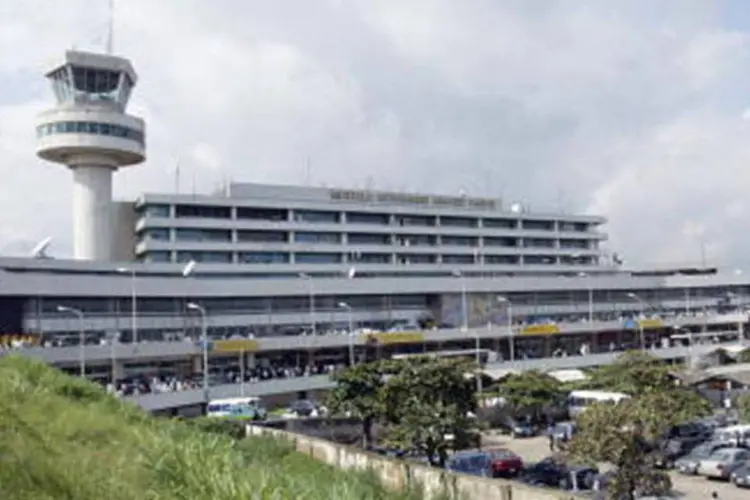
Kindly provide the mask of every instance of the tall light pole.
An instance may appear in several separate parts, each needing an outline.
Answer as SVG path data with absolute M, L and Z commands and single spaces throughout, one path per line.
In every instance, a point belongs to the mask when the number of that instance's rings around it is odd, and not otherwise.
M 77 316 L 79 323 L 79 372 L 81 377 L 85 378 L 86 376 L 85 340 L 85 323 L 84 314 L 81 310 L 71 307 L 60 305 L 57 306 L 57 311 L 63 313 L 69 313 Z
M 513 312 L 512 303 L 507 297 L 503 296 L 497 296 L 496 299 L 498 303 L 502 303 L 506 305 L 507 313 L 507 333 L 508 337 L 509 351 L 510 361 L 513 362 L 515 361 L 515 342 L 513 330 Z
M 594 308 L 593 291 L 593 287 L 590 279 L 590 275 L 584 272 L 579 272 L 578 276 L 586 279 L 586 282 L 588 294 L 588 319 L 589 323 L 593 323 L 594 319 Z
M 349 352 L 349 363 L 352 368 L 355 364 L 354 341 L 354 331 L 353 312 L 352 308 L 348 303 L 344 302 L 339 302 L 338 305 L 339 307 L 347 310 L 348 318 L 348 325 L 349 333 L 348 331 L 349 340 L 348 344 Z
M 182 267 L 181 274 L 183 278 L 190 278 L 194 274 L 197 264 L 195 260 L 190 260 Z M 182 315 L 183 320 L 184 334 L 187 334 L 189 324 L 188 324 L 186 315 Z M 180 304 L 180 309 L 187 306 L 188 300 L 187 293 L 186 291 L 186 295 L 182 299 L 182 304 Z
M 464 274 L 459 270 L 453 270 L 452 275 L 460 280 L 461 290 L 461 300 L 462 322 L 461 330 L 464 332 L 468 332 L 468 312 L 467 293 L 467 289 Z
M 208 334 L 207 313 L 205 308 L 194 302 L 189 302 L 186 306 L 188 310 L 193 310 L 198 312 L 201 316 L 202 328 L 202 334 L 201 339 L 202 347 L 203 369 L 203 376 L 204 398 L 208 404 L 209 398 L 209 378 L 208 355 Z
M 640 306 L 641 310 L 641 316 L 645 316 L 645 309 L 648 305 L 644 300 L 640 298 L 637 294 L 631 292 L 626 295 L 630 298 L 638 302 Z M 639 339 L 640 337 L 641 350 L 646 350 L 645 339 L 645 334 L 641 318 L 638 321 Z
M 136 272 L 135 268 L 129 268 L 121 267 L 117 268 L 117 272 L 123 274 L 130 274 L 131 280 L 131 315 L 132 343 L 137 344 L 139 340 L 138 338 L 137 317 L 137 299 Z
M 313 280 L 311 276 L 303 272 L 299 273 L 299 277 L 307 282 L 308 286 L 309 311 L 310 319 L 311 332 L 313 336 L 317 335 L 316 309 L 315 308 L 315 292 Z
M 116 385 L 117 373 L 116 362 L 117 364 L 117 355 L 116 346 L 119 341 L 120 331 L 110 332 L 109 338 L 110 342 L 110 351 L 111 373 L 112 383 L 114 387 Z

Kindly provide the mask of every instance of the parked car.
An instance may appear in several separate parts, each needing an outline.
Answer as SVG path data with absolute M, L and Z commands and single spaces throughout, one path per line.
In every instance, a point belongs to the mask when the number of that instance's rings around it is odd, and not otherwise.
M 675 467 L 681 474 L 688 475 L 693 475 L 697 474 L 698 468 L 702 460 L 706 460 L 715 452 L 720 449 L 729 448 L 730 446 L 724 443 L 712 441 L 702 444 L 693 449 L 690 453 L 680 458 L 675 461 Z
M 729 479 L 732 473 L 750 461 L 750 450 L 742 448 L 723 448 L 713 452 L 708 458 L 700 461 L 697 474 L 711 478 Z
M 536 435 L 535 428 L 530 421 L 522 421 L 509 416 L 502 418 L 499 426 L 512 437 L 531 437 Z
M 575 489 L 573 490 L 591 489 L 599 472 L 597 468 L 593 467 L 574 465 L 566 463 L 556 457 L 548 457 L 524 470 L 520 477 L 522 481 L 529 485 L 554 487 L 566 490 Z
M 455 454 L 446 461 L 445 468 L 451 471 L 483 477 L 492 477 L 492 463 L 488 453 L 479 451 L 463 451 Z
M 730 479 L 737 487 L 744 488 L 750 488 L 750 462 L 749 462 L 733 471 L 730 475 Z
M 504 448 L 487 449 L 486 451 L 490 458 L 491 463 L 492 477 L 517 477 L 523 470 L 524 465 L 521 457 L 512 451 Z

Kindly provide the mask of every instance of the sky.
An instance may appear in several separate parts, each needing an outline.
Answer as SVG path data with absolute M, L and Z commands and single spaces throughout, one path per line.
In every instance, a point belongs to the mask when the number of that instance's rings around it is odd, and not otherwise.
M 115 197 L 131 199 L 144 192 L 209 192 L 227 180 L 318 185 L 489 196 L 525 204 L 530 210 L 593 213 L 607 216 L 608 248 L 633 265 L 698 265 L 704 256 L 708 263 L 750 269 L 748 217 L 750 182 L 750 8 L 745 1 L 660 0 L 350 0 L 114 0 L 114 52 L 131 59 L 140 78 L 128 110 L 148 122 L 148 159 L 144 164 L 122 170 L 115 177 Z M 0 252 L 21 255 L 43 238 L 52 237 L 54 254 L 71 253 L 71 174 L 67 169 L 35 158 L 35 116 L 55 103 L 42 72 L 60 59 L 65 49 L 104 51 L 108 18 L 108 0 L 2 0 L 0 12 Z M 180 183 L 175 183 L 175 166 L 179 163 Z

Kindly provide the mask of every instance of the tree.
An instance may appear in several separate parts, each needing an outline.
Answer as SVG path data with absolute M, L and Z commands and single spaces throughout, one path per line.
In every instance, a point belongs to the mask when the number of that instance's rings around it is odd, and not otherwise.
M 672 368 L 653 356 L 642 351 L 629 351 L 618 357 L 613 363 L 593 369 L 590 373 L 590 378 L 587 388 L 597 390 L 615 391 L 633 395 L 669 390 L 675 387 L 674 378 L 671 374 Z
M 750 424 L 750 394 L 747 393 L 740 396 L 737 401 L 737 408 L 739 413 L 739 417 L 742 422 Z
M 517 374 L 511 374 L 499 384 L 499 393 L 505 400 L 508 407 L 515 413 L 523 413 L 538 416 L 547 408 L 551 407 L 560 402 L 565 394 L 563 386 L 557 379 L 539 371 L 528 371 Z
M 476 436 L 477 421 L 470 413 L 476 411 L 475 388 L 473 379 L 466 375 L 477 368 L 474 364 L 466 361 L 435 358 L 425 358 L 391 362 L 388 366 L 389 375 L 383 387 L 384 419 L 388 426 L 387 441 L 393 446 L 406 451 L 414 451 L 427 456 L 431 464 L 444 466 L 449 448 L 459 449 L 468 446 Z
M 361 420 L 362 426 L 362 438 L 364 447 L 371 445 L 373 440 L 372 431 L 375 423 L 384 410 L 382 402 L 382 392 L 384 384 L 384 371 L 386 364 L 379 362 L 374 362 L 355 365 L 337 373 L 332 377 L 337 386 L 329 393 L 327 403 L 333 413 L 345 413 Z

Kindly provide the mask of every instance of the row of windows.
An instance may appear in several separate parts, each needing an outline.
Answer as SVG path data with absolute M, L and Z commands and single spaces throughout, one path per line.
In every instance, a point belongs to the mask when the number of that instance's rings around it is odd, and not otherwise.
M 67 121 L 40 125 L 37 128 L 37 136 L 40 137 L 50 135 L 72 133 L 87 134 L 116 137 L 132 140 L 143 146 L 144 144 L 144 136 L 143 132 L 118 125 L 105 123 L 77 121 Z
M 299 278 L 299 295 L 288 297 L 256 297 L 202 298 L 200 301 L 209 311 L 308 312 L 310 297 L 305 283 Z M 432 308 L 440 307 L 441 297 L 436 294 L 408 294 L 374 295 L 341 295 L 333 296 L 315 295 L 315 305 L 321 310 L 327 307 L 335 308 L 339 302 L 345 302 L 358 309 L 376 309 Z M 42 313 L 57 313 L 59 305 L 74 307 L 88 313 L 128 313 L 132 310 L 130 298 L 42 298 L 28 299 L 24 306 L 27 316 Z M 588 303 L 589 297 L 587 290 L 578 291 L 514 292 L 504 294 L 514 306 L 574 305 Z M 152 298 L 138 297 L 137 302 L 138 309 L 142 314 L 155 313 L 177 313 L 185 310 L 185 298 Z M 685 293 L 681 288 L 663 289 L 631 290 L 632 292 L 648 304 L 656 305 L 663 301 L 684 302 Z M 721 288 L 715 287 L 691 291 L 691 299 L 726 300 L 729 293 L 744 296 L 750 295 L 750 286 Z M 630 290 L 596 290 L 592 296 L 597 303 L 623 304 L 634 302 L 628 295 Z M 478 297 L 484 294 L 470 294 Z
M 259 220 L 273 222 L 295 222 L 321 224 L 337 224 L 341 223 L 432 227 L 439 226 L 446 227 L 508 229 L 518 229 L 554 231 L 557 226 L 561 231 L 584 232 L 589 231 L 589 223 L 579 223 L 512 219 L 475 218 L 452 216 L 432 216 L 347 212 L 312 210 L 296 210 L 261 208 L 237 207 L 236 218 L 243 220 Z M 174 206 L 174 217 L 187 218 L 232 219 L 232 208 L 226 206 L 189 205 L 179 204 Z M 170 205 L 145 205 L 138 208 L 142 214 L 158 217 L 169 217 L 171 213 Z M 159 207 L 153 210 L 149 207 Z
M 361 233 L 346 233 L 346 243 L 353 245 L 394 245 L 407 247 L 414 246 L 454 246 L 475 247 L 479 246 L 498 247 L 550 248 L 575 249 L 592 249 L 592 243 L 586 240 L 530 238 L 498 237 L 438 236 L 430 235 L 384 235 Z M 244 243 L 288 243 L 290 240 L 297 243 L 314 244 L 329 244 L 334 245 L 343 243 L 345 233 L 318 232 L 250 231 L 236 230 L 237 242 Z M 174 230 L 174 240 L 192 242 L 233 242 L 231 229 L 199 229 L 179 228 Z M 164 241 L 170 241 L 170 230 L 166 228 L 148 228 L 141 233 L 143 238 Z
M 236 252 L 237 263 L 250 264 L 290 264 L 293 254 L 295 263 L 302 264 L 339 264 L 344 262 L 344 256 L 349 263 L 372 264 L 419 264 L 438 263 L 438 255 L 374 253 L 353 252 L 349 254 L 316 252 L 300 252 L 292 254 L 285 252 L 261 251 L 257 252 Z M 441 261 L 446 264 L 513 264 L 546 265 L 565 264 L 592 265 L 596 263 L 594 258 L 586 257 L 576 257 L 493 255 L 468 255 L 442 254 Z M 176 262 L 186 263 L 192 260 L 205 263 L 234 263 L 234 252 L 210 251 L 177 251 L 174 258 Z M 149 251 L 141 255 L 140 259 L 149 262 L 172 262 L 172 254 L 168 251 Z

